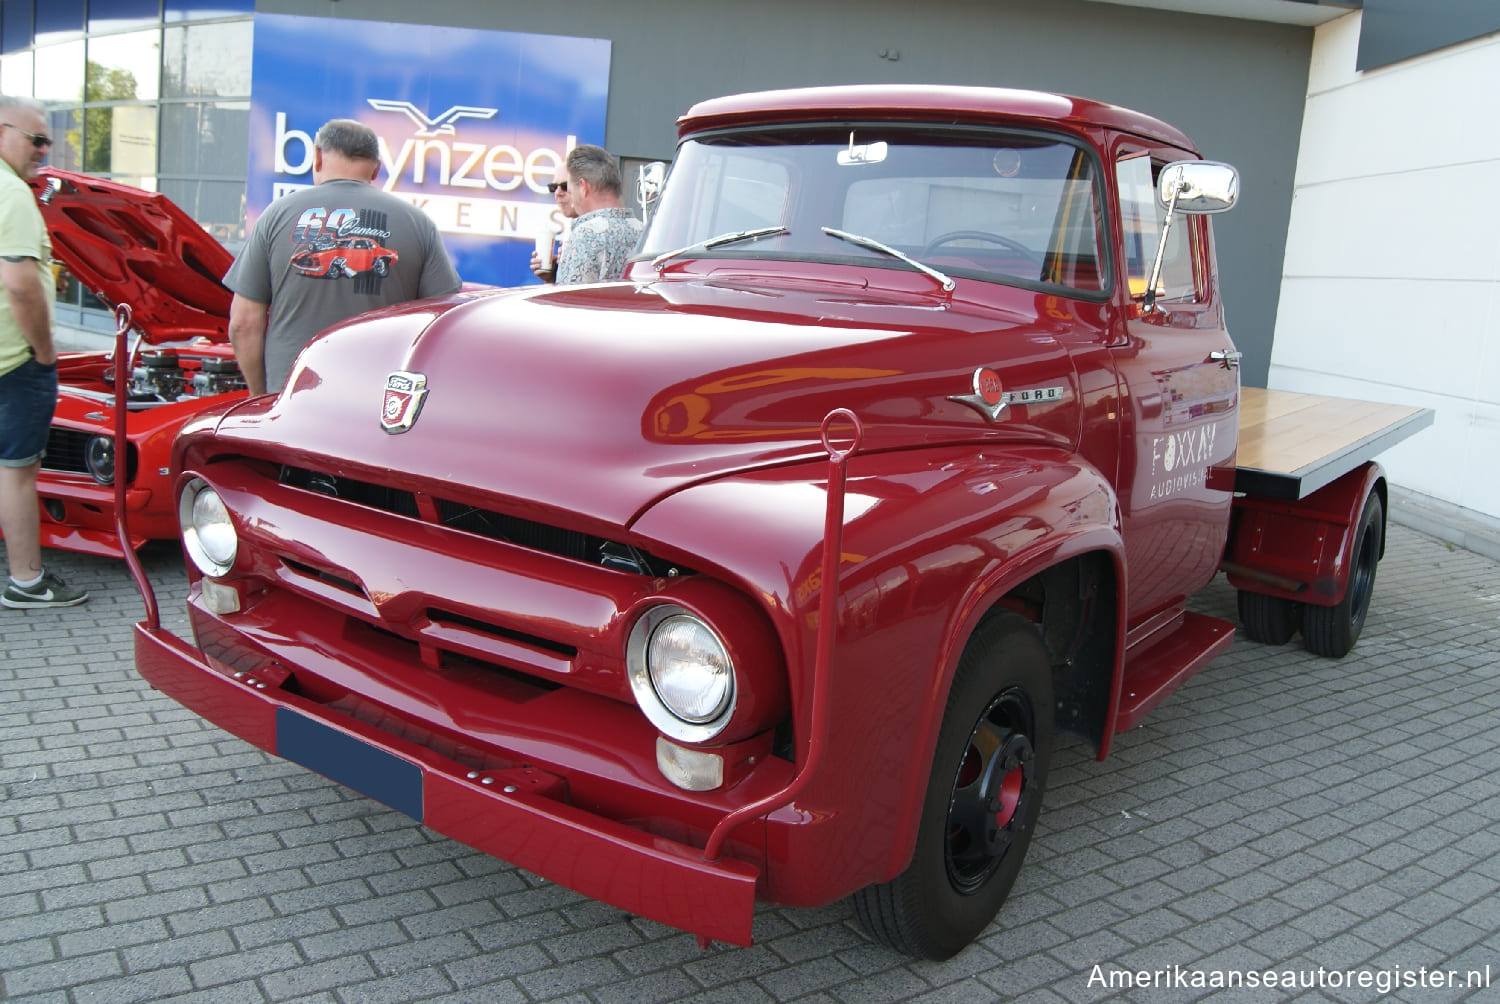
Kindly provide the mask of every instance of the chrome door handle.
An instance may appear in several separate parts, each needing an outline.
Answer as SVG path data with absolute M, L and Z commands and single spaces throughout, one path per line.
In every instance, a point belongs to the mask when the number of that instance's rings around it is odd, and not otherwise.
M 1210 353 L 1209 361 L 1220 363 L 1224 368 L 1232 370 L 1239 368 L 1242 352 L 1231 350 L 1229 351 L 1215 351 Z

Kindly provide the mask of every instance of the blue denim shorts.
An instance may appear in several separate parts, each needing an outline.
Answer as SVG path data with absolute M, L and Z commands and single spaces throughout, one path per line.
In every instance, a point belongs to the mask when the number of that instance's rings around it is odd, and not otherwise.
M 58 374 L 56 364 L 44 366 L 29 358 L 17 368 L 0 376 L 0 467 L 24 468 L 38 462 L 44 454 L 52 419 L 56 408 L 58 391 Z

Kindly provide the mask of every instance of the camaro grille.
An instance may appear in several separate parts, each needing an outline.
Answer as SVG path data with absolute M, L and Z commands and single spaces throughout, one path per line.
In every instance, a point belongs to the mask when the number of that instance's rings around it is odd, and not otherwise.
M 85 459 L 86 446 L 93 434 L 77 430 L 52 426 L 49 432 L 45 456 L 42 462 L 42 469 L 61 472 L 87 474 Z
M 88 443 L 101 433 L 53 425 L 50 429 L 44 455 L 40 469 L 60 473 L 90 475 L 85 459 Z M 135 444 L 127 444 L 127 484 L 135 479 L 137 468 L 137 453 Z
M 454 529 L 576 561 L 649 576 L 687 575 L 691 570 L 649 554 L 632 545 L 441 498 L 433 498 L 439 523 Z M 298 467 L 282 466 L 279 479 L 281 483 L 408 518 L 423 519 L 415 494 L 406 490 L 355 479 L 335 476 Z

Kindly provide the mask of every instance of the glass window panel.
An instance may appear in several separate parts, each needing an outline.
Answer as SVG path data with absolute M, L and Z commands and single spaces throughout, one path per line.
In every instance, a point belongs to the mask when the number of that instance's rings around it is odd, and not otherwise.
M 48 164 L 67 170 L 82 171 L 82 135 L 83 113 L 81 108 L 63 109 L 54 109 L 48 111 L 48 125 L 54 143 L 49 152 Z
M 59 284 L 56 299 L 57 320 L 70 326 L 106 332 L 112 330 L 112 308 L 79 283 L 77 278 L 60 265 L 54 265 L 54 273 Z
M 160 180 L 160 190 L 210 233 L 236 253 L 243 244 L 245 232 L 245 185 L 243 181 L 208 181 L 165 177 Z
M 91 108 L 84 111 L 86 134 L 84 156 L 84 171 L 91 173 L 108 174 L 120 181 L 150 190 L 155 190 L 157 135 L 157 109 L 155 105 L 129 105 L 107 108 Z
M 219 102 L 166 105 L 162 108 L 161 173 L 207 176 L 244 177 L 248 169 L 249 102 Z
M 24 1 L 8 0 L 0 10 L 0 51 L 12 52 L 29 47 L 32 43 L 33 19 L 33 3 Z
M 32 92 L 33 55 L 30 51 L 0 57 L 0 93 L 13 96 L 30 96 Z
M 83 39 L 44 47 L 39 46 L 35 51 L 35 97 L 51 102 L 77 103 L 83 101 L 84 85 L 84 65 L 85 49 Z
M 163 95 L 169 97 L 201 97 L 248 96 L 251 92 L 251 53 L 253 38 L 253 22 L 241 21 L 170 29 L 165 30 L 163 77 Z
M 156 23 L 158 11 L 158 0 L 88 0 L 88 31 L 93 32 L 117 30 Z
M 1120 191 L 1122 234 L 1131 297 L 1143 297 L 1146 291 L 1161 239 L 1165 214 L 1155 199 L 1155 176 L 1162 164 L 1153 165 L 1147 155 L 1143 153 L 1127 156 L 1117 163 L 1117 179 Z M 1159 299 L 1191 301 L 1197 293 L 1190 239 L 1191 217 L 1179 216 L 1168 233 L 1156 293 Z
M 39 0 L 35 5 L 35 39 L 38 44 L 81 34 L 84 27 L 84 0 Z M 13 4 L 6 2 L 7 7 Z
M 53 267 L 54 275 L 57 281 L 56 302 L 57 306 L 61 307 L 65 305 L 78 306 L 80 302 L 80 292 L 82 288 L 78 281 L 67 268 L 60 263 L 54 263 Z
M 254 13 L 254 0 L 164 0 L 164 19 L 170 22 L 221 17 L 244 13 Z
M 153 30 L 91 39 L 88 44 L 87 102 L 130 99 L 153 100 L 159 96 L 160 57 L 160 32 Z

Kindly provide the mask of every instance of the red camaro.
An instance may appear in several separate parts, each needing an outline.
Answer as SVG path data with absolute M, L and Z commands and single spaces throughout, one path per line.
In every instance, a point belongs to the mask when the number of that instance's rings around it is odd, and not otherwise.
M 41 510 L 41 541 L 44 546 L 111 555 L 122 553 L 114 525 L 114 477 L 125 476 L 132 547 L 151 539 L 177 537 L 179 530 L 168 471 L 170 445 L 184 422 L 210 404 L 245 388 L 226 335 L 231 294 L 220 282 L 233 256 L 166 196 L 71 172 L 49 169 L 33 180 L 56 258 L 86 287 L 107 304 L 128 304 L 131 309 L 129 384 L 124 390 L 128 441 L 122 451 L 115 442 L 114 409 L 121 396 L 115 384 L 112 351 L 63 352 L 59 360 L 59 399 L 38 481 Z
M 306 246 L 295 254 L 291 261 L 292 266 L 304 274 L 332 278 L 369 272 L 382 277 L 388 274 L 390 268 L 398 259 L 397 253 L 372 239 L 362 237 L 335 241 L 319 242 Z

